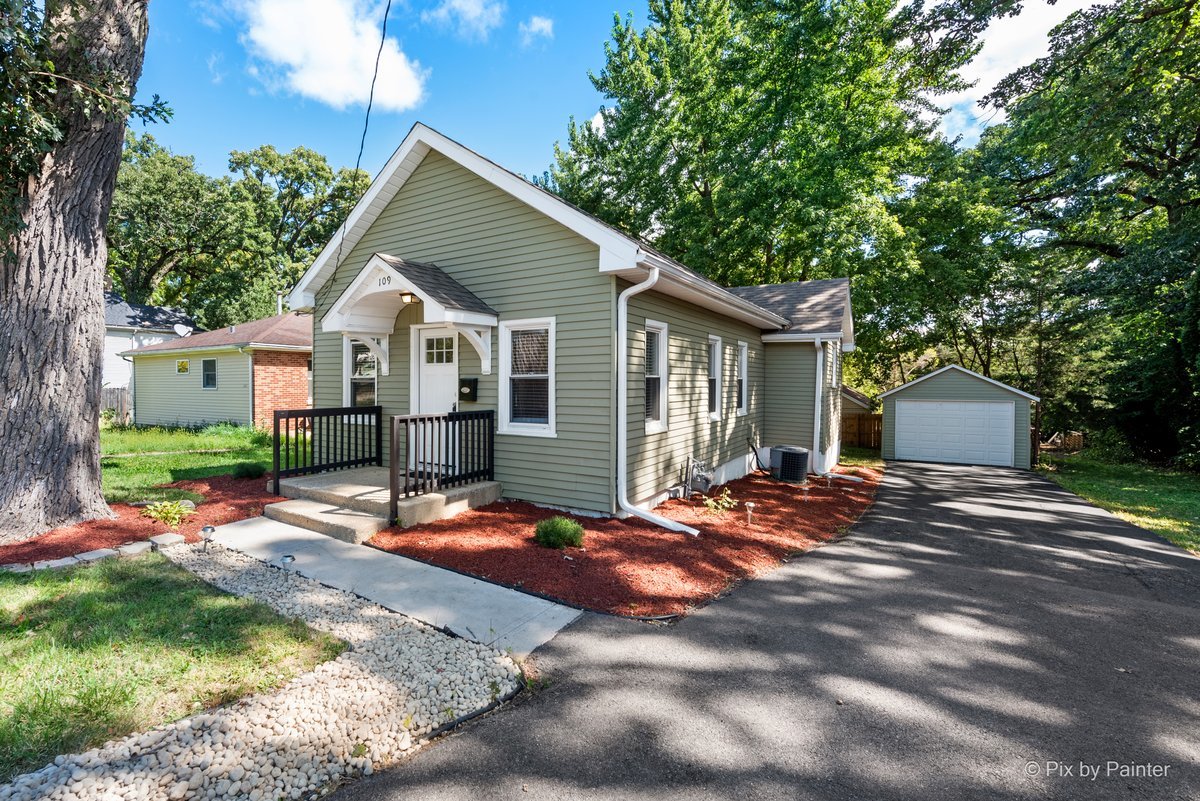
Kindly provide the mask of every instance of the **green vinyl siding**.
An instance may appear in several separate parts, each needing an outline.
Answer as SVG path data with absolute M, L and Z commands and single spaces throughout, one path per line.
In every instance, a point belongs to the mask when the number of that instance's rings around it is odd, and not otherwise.
M 375 252 L 437 265 L 496 310 L 501 321 L 542 317 L 556 317 L 556 438 L 496 435 L 496 476 L 508 497 L 605 513 L 613 512 L 612 339 L 613 279 L 598 273 L 599 248 L 448 159 L 432 150 L 352 250 L 329 282 L 317 292 L 314 359 L 314 406 L 342 406 L 342 335 L 322 332 L 319 321 Z M 409 413 L 409 325 L 422 319 L 418 308 L 401 312 L 389 344 L 391 375 L 378 377 L 379 398 L 386 415 Z M 460 377 L 479 377 L 480 402 L 462 404 L 462 410 L 495 409 L 498 395 L 499 331 L 494 331 L 492 374 L 482 376 L 474 349 L 459 336 Z
M 759 444 L 763 429 L 765 387 L 764 349 L 759 329 L 652 290 L 630 298 L 628 319 L 630 348 L 628 409 L 629 463 L 629 499 L 636 503 L 652 498 L 683 480 L 689 454 L 713 468 L 750 453 L 749 440 Z M 667 324 L 668 356 L 668 430 L 647 433 L 645 417 L 645 319 Z M 722 337 L 721 419 L 710 420 L 707 402 L 708 348 L 710 335 Z M 735 375 L 739 341 L 748 344 L 747 415 L 737 415 Z M 618 281 L 620 289 L 628 285 Z
M 764 446 L 791 445 L 812 449 L 813 433 L 817 351 L 813 343 L 771 343 L 766 345 L 766 406 Z
M 134 357 L 133 380 L 134 404 L 134 422 L 139 425 L 195 426 L 226 422 L 251 425 L 251 398 L 250 355 L 233 351 L 218 351 L 189 354 L 169 354 Z M 202 389 L 202 361 L 213 358 L 216 362 L 217 388 Z M 190 371 L 186 374 L 177 374 L 176 363 L 180 358 L 190 360 Z
M 957 370 L 948 370 L 940 374 L 914 384 L 885 397 L 882 402 L 883 409 L 882 458 L 895 459 L 895 400 L 963 401 L 986 402 L 1013 402 L 1015 410 L 1014 433 L 1014 466 L 1030 468 L 1030 400 L 1004 388 Z

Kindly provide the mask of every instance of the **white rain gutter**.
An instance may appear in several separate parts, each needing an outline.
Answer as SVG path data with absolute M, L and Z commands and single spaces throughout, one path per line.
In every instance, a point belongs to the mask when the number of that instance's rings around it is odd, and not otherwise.
M 813 460 L 814 472 L 824 473 L 826 469 L 823 456 L 820 450 L 821 426 L 823 413 L 822 404 L 822 390 L 824 366 L 824 353 L 822 339 L 818 336 L 813 340 L 816 348 L 816 377 L 815 388 L 813 450 Z M 818 469 L 817 465 L 818 460 L 820 464 Z
M 629 298 L 652 288 L 658 281 L 660 273 L 658 266 L 652 266 L 646 279 L 642 282 L 629 287 L 620 293 L 617 303 L 616 343 L 617 361 L 617 435 L 616 439 L 617 461 L 616 482 L 618 507 L 623 511 L 667 529 L 696 536 L 700 532 L 696 529 L 634 506 L 627 498 L 628 446 L 628 304 Z

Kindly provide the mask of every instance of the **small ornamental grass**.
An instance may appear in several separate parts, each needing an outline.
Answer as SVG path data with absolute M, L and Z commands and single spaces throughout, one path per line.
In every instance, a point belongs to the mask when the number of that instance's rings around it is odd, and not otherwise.
M 584 527 L 578 522 L 562 516 L 556 516 L 538 521 L 535 530 L 535 541 L 542 546 L 559 549 L 570 547 L 582 547 L 584 535 Z

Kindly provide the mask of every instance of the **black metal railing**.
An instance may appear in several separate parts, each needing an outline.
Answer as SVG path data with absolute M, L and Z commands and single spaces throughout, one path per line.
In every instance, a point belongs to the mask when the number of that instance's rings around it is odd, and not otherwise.
M 370 465 L 382 466 L 384 425 L 382 406 L 322 409 L 278 410 L 274 412 L 273 478 L 275 494 L 279 494 L 281 478 Z
M 393 522 L 397 519 L 399 499 L 424 494 L 442 489 L 494 478 L 494 452 L 495 412 L 491 410 L 430 415 L 393 416 L 392 420 L 390 448 L 390 518 Z

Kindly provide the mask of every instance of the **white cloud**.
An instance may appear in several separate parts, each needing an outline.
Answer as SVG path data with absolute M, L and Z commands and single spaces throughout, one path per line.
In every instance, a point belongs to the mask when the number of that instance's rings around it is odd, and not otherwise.
M 990 25 L 983 36 L 983 48 L 962 71 L 963 77 L 976 83 L 973 87 L 963 92 L 939 99 L 940 103 L 951 106 L 951 111 L 943 120 L 944 130 L 951 136 L 962 134 L 968 142 L 975 140 L 987 125 L 1003 120 L 1003 114 L 993 109 L 980 107 L 979 101 L 991 91 L 999 81 L 1015 70 L 1032 62 L 1048 52 L 1048 35 L 1050 30 L 1074 11 L 1090 7 L 1096 0 L 1060 0 L 1052 6 L 1044 0 L 1028 1 L 1019 15 L 997 20 Z
M 522 45 L 527 47 L 533 44 L 536 39 L 540 37 L 549 40 L 554 38 L 554 22 L 551 18 L 535 15 L 527 21 L 521 22 L 518 27 L 520 32 Z
M 206 64 L 210 75 L 211 82 L 215 85 L 221 84 L 226 74 L 221 68 L 224 56 L 221 52 L 213 51 L 206 60 Z
M 240 39 L 258 65 L 251 64 L 251 74 L 259 76 L 271 89 L 282 89 L 340 109 L 367 103 L 381 32 L 383 6 L 371 0 L 234 0 L 234 6 L 246 27 Z M 380 56 L 378 77 L 375 88 L 374 106 L 381 110 L 397 112 L 413 108 L 422 98 L 427 72 L 401 50 L 398 40 L 388 36 Z
M 440 4 L 433 8 L 422 12 L 421 19 L 426 22 L 432 22 L 444 25 L 453 24 L 460 36 L 470 39 L 486 40 L 492 30 L 501 24 L 505 7 L 501 0 L 441 0 Z

